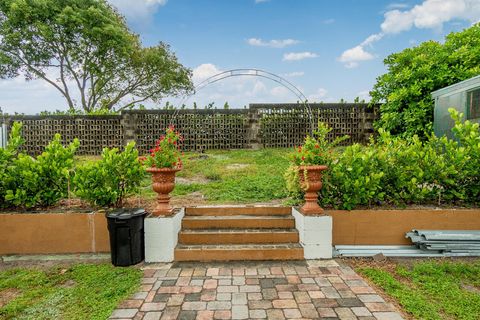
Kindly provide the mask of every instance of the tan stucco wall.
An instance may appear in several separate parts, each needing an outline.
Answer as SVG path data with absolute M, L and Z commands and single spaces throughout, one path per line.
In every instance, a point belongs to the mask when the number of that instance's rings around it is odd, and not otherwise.
M 412 244 L 410 240 L 405 238 L 405 233 L 414 229 L 447 230 L 480 230 L 480 209 L 462 209 L 456 210 L 447 210 L 354 210 L 350 211 L 332 210 L 327 213 L 333 217 L 333 245 L 405 245 Z
M 104 214 L 100 213 L 90 214 L 85 213 L 51 214 L 0 214 L 0 254 L 32 254 L 55 253 L 87 253 L 106 252 L 110 251 L 109 246 L 109 237 Z
M 88 214 L 84 213 L 70 214 L 23 214 L 0 214 L 0 255 L 10 254 L 83 253 L 109 252 L 109 236 L 105 217 L 103 213 Z M 480 230 L 480 208 L 470 210 L 361 210 L 345 211 L 335 210 L 326 212 L 333 217 L 333 244 L 358 245 L 402 245 L 411 244 L 409 239 L 405 239 L 405 233 L 413 229 L 470 230 Z

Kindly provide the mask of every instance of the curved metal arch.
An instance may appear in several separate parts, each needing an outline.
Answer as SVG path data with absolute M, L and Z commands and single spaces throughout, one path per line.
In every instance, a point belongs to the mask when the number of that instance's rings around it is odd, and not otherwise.
M 228 78 L 240 76 L 253 76 L 265 78 L 273 81 L 281 85 L 295 95 L 302 103 L 305 107 L 309 116 L 310 128 L 311 135 L 314 129 L 313 120 L 313 116 L 308 100 L 301 90 L 293 84 L 284 78 L 280 76 L 270 72 L 264 70 L 251 68 L 242 68 L 240 69 L 233 69 L 225 71 L 219 73 L 209 77 L 198 84 L 195 87 L 194 93 L 204 88 L 209 85 Z M 191 95 L 182 99 L 182 104 L 188 99 Z
M 299 89 L 293 84 L 284 78 L 279 76 L 275 74 L 264 70 L 258 69 L 248 69 L 233 69 L 222 72 L 212 76 L 204 80 L 195 86 L 195 91 L 200 90 L 209 85 L 227 78 L 239 76 L 253 76 L 262 77 L 273 81 L 280 84 L 294 94 L 303 102 L 307 102 L 307 99 L 301 90 Z

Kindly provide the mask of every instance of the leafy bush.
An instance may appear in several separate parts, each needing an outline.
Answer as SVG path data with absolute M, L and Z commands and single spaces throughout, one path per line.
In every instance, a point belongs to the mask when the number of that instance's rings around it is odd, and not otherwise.
M 362 205 L 366 206 L 386 203 L 395 205 L 456 203 L 461 204 L 480 204 L 480 139 L 479 124 L 468 121 L 462 122 L 462 115 L 450 108 L 451 117 L 456 121 L 453 131 L 458 141 L 444 137 L 440 138 L 430 135 L 424 142 L 417 136 L 407 139 L 395 137 L 380 128 L 379 137 L 366 146 L 355 144 L 348 147 L 331 162 L 328 170 L 324 172 L 324 186 L 320 193 L 320 204 L 337 208 L 352 209 Z M 298 196 L 299 192 L 293 192 L 293 196 Z M 290 176 L 288 184 L 293 184 Z
M 67 197 L 71 170 L 73 167 L 73 157 L 80 143 L 76 138 L 69 146 L 64 147 L 61 142 L 61 136 L 56 134 L 43 153 L 36 158 L 19 151 L 23 141 L 21 137 L 21 124 L 15 123 L 12 128 L 8 145 L 6 149 L 0 149 L 0 172 L 1 178 L 0 191 L 1 205 L 4 206 L 30 208 L 38 206 L 49 206 L 53 205 L 63 198 Z
M 7 182 L 9 175 L 8 171 L 17 155 L 21 146 L 24 142 L 24 141 L 21 135 L 21 130 L 22 124 L 17 122 L 13 123 L 6 148 L 0 148 L 0 207 L 4 207 L 7 205 L 5 201 L 5 197 L 8 187 Z
M 349 138 L 349 136 L 338 137 L 331 142 L 327 139 L 328 134 L 333 130 L 327 126 L 329 125 L 319 122 L 317 130 L 313 131 L 313 136 L 307 136 L 303 145 L 298 147 L 289 157 L 291 164 L 285 173 L 284 177 L 287 183 L 287 189 L 293 196 L 298 198 L 302 195 L 302 191 L 300 187 L 299 172 L 299 166 L 310 165 L 322 165 L 331 166 L 331 165 L 335 158 L 334 148 L 343 141 Z
M 476 24 L 460 32 L 448 34 L 444 43 L 433 41 L 427 41 L 415 47 L 406 49 L 400 52 L 389 55 L 384 62 L 389 71 L 377 78 L 377 82 L 370 93 L 372 97 L 372 103 L 382 103 L 380 110 L 380 118 L 375 124 L 377 129 L 381 128 L 395 135 L 410 137 L 417 135 L 422 139 L 427 139 L 432 130 L 434 102 L 431 96 L 431 92 L 480 74 L 480 24 Z
M 77 168 L 74 180 L 74 192 L 77 196 L 95 206 L 105 207 L 106 206 L 121 206 L 123 201 L 126 196 L 137 191 L 145 174 L 144 169 L 138 160 L 138 152 L 135 148 L 135 143 L 131 141 L 122 153 L 116 148 L 111 149 L 105 148 L 102 153 L 102 158 L 100 161 L 87 163 Z
M 291 158 L 292 164 L 296 166 L 307 165 L 329 165 L 333 159 L 332 153 L 334 148 L 343 141 L 349 138 L 349 136 L 337 137 L 333 142 L 327 141 L 327 136 L 333 130 L 327 126 L 329 125 L 319 122 L 317 130 L 314 131 L 313 137 L 307 136 L 303 145 L 298 147 L 298 153 L 292 154 Z

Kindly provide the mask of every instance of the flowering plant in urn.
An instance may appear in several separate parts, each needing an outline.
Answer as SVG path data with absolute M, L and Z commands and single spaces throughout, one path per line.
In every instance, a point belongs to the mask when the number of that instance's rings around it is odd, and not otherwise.
M 159 140 L 156 140 L 155 147 L 150 150 L 150 154 L 146 158 L 144 162 L 147 166 L 147 172 L 152 173 L 152 189 L 158 194 L 157 199 L 157 205 L 152 214 L 157 216 L 164 215 L 171 215 L 173 212 L 173 208 L 169 205 L 170 198 L 169 193 L 174 190 L 175 182 L 175 175 L 177 171 L 181 170 L 182 166 L 181 153 L 179 146 L 179 144 L 183 139 L 179 132 L 174 129 L 176 128 L 172 125 L 166 129 L 165 135 L 162 135 Z
M 333 161 L 333 157 L 332 152 L 333 148 L 341 142 L 349 138 L 348 136 L 338 137 L 332 143 L 327 139 L 327 135 L 333 130 L 325 124 L 320 122 L 318 125 L 318 129 L 314 132 L 314 136 L 307 136 L 303 145 L 295 148 L 295 152 L 291 156 L 291 166 L 287 175 L 293 176 L 290 180 L 294 180 L 293 184 L 299 183 L 300 187 L 305 193 L 305 203 L 300 210 L 306 214 L 321 214 L 324 210 L 317 204 L 318 194 L 322 187 L 322 171 L 327 170 Z

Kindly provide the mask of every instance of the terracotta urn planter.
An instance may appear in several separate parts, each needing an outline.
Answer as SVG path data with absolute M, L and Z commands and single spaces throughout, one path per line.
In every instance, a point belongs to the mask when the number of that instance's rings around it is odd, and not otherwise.
M 306 202 L 301 208 L 302 212 L 307 215 L 315 215 L 322 214 L 323 210 L 318 204 L 318 193 L 322 187 L 322 171 L 326 170 L 329 167 L 322 165 L 314 165 L 310 166 L 299 166 L 299 175 L 300 183 L 302 188 L 305 192 L 305 198 Z
M 157 199 L 157 205 L 151 213 L 155 216 L 165 216 L 172 215 L 173 209 L 170 204 L 170 198 L 169 193 L 174 190 L 175 182 L 175 175 L 177 171 L 181 170 L 177 168 L 156 168 L 152 167 L 145 170 L 152 174 L 152 189 L 158 194 Z

